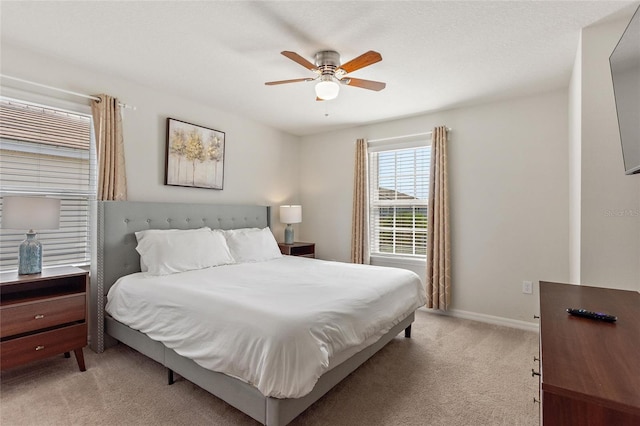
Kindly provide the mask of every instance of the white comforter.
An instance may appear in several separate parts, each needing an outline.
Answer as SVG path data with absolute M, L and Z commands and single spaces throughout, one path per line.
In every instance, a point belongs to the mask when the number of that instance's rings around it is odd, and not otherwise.
M 408 270 L 322 261 L 297 257 L 284 257 L 263 262 L 228 265 L 162 276 L 138 273 L 123 277 L 110 288 L 106 310 L 113 318 L 145 334 L 208 369 L 231 375 L 254 385 L 266 396 L 281 398 L 300 398 L 311 391 L 319 377 L 327 370 L 334 355 L 366 346 L 371 340 L 381 336 L 418 307 L 425 303 L 424 290 L 417 275 Z

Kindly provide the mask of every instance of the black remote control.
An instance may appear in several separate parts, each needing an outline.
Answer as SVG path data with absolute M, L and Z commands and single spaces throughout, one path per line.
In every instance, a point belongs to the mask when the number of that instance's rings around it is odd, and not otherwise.
M 567 312 L 572 315 L 577 316 L 609 322 L 615 322 L 618 318 L 615 316 L 600 312 L 596 312 L 590 311 L 584 309 L 568 308 Z

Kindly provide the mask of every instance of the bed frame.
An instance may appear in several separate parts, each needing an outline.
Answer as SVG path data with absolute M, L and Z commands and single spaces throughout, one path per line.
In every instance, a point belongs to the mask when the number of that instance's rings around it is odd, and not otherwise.
M 171 384 L 174 371 L 184 378 L 194 383 L 260 422 L 268 426 L 283 426 L 291 421 L 405 329 L 405 337 L 410 337 L 410 328 L 414 318 L 413 312 L 377 341 L 322 375 L 311 392 L 300 398 L 279 399 L 265 396 L 254 387 L 242 381 L 223 374 L 208 370 L 139 332 L 122 324 L 105 314 L 106 293 L 119 277 L 140 271 L 139 256 L 135 249 L 137 244 L 134 233 L 145 229 L 188 229 L 208 226 L 213 229 L 230 229 L 250 227 L 265 227 L 270 225 L 270 208 L 262 206 L 103 201 L 97 203 L 97 247 L 92 264 L 91 286 L 90 339 L 91 348 L 98 353 L 118 342 L 122 342 L 167 367 Z

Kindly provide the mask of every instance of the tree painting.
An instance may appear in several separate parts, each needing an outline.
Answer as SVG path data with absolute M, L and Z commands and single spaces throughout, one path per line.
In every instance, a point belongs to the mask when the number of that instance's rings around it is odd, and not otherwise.
M 174 129 L 170 139 L 171 140 L 170 147 L 170 154 L 174 154 L 177 158 L 177 161 L 174 162 L 176 168 L 175 172 L 175 176 L 179 177 L 180 173 L 181 159 L 185 156 L 186 148 L 186 135 L 184 129 L 178 128 Z
M 219 163 L 223 160 L 223 142 L 217 135 L 211 134 L 210 135 L 208 144 L 206 148 L 205 157 L 208 160 L 213 162 L 214 166 L 213 171 L 213 175 L 216 177 Z
M 171 185 L 219 189 L 223 189 L 224 150 L 225 134 L 219 131 L 169 118 L 168 122 L 167 163 L 165 179 L 165 184 Z

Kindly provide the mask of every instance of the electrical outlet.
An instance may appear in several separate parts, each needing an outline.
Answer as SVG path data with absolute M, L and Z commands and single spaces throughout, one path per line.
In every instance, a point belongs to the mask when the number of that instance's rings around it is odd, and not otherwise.
M 522 284 L 522 292 L 526 294 L 532 294 L 532 282 L 530 281 L 523 281 Z

